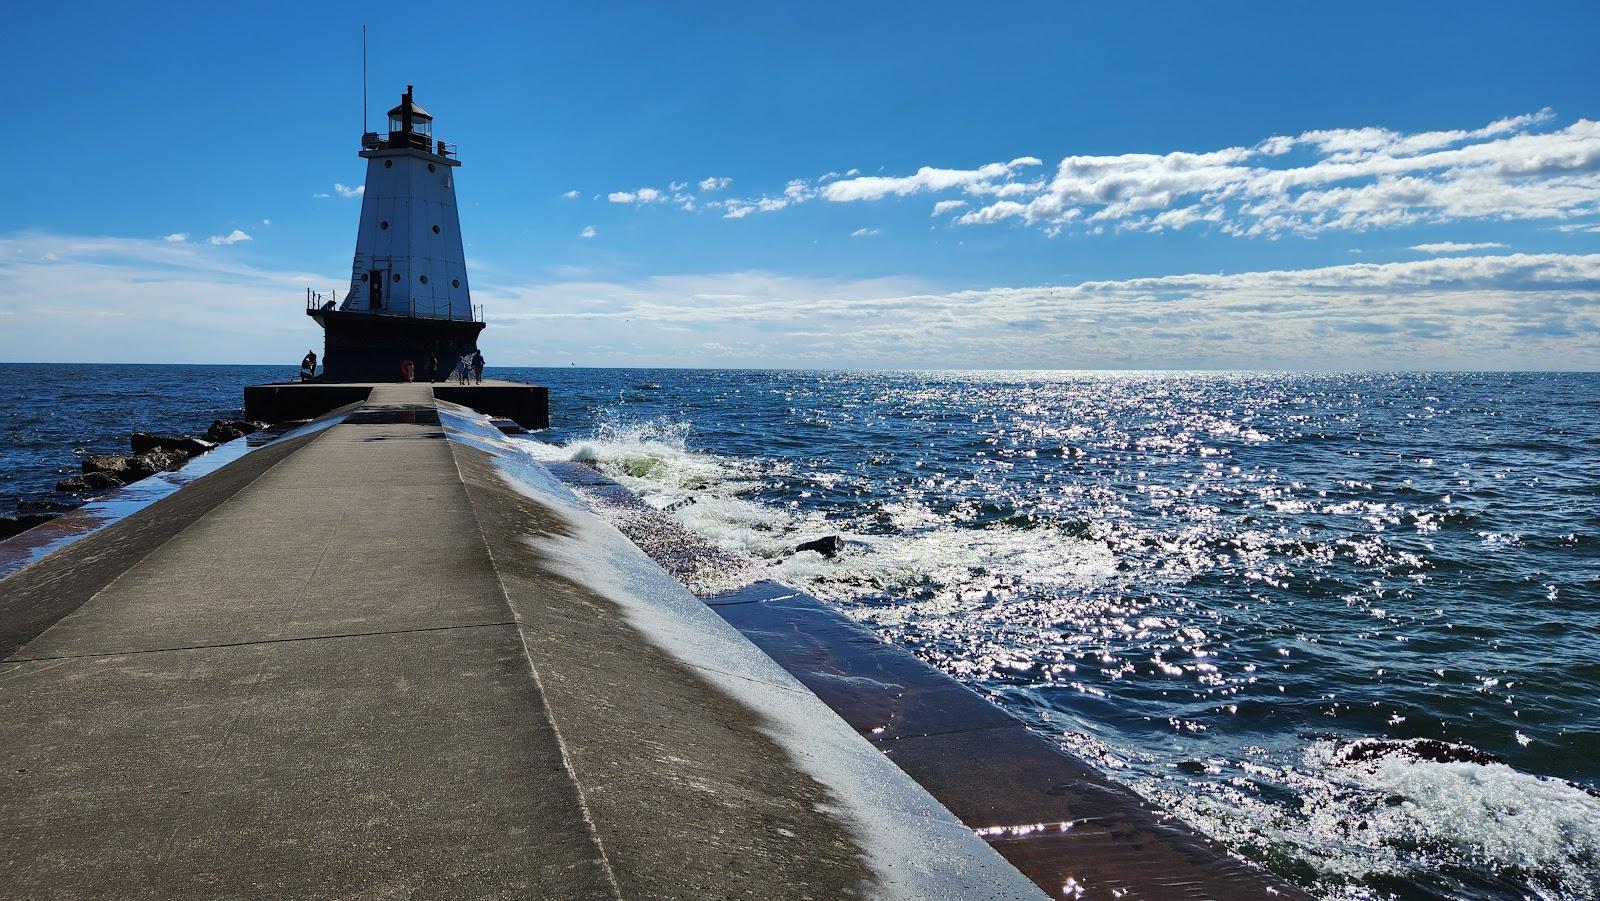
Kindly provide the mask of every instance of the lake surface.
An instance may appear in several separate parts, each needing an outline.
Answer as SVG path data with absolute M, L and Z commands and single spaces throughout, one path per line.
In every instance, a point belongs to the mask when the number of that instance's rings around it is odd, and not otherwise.
M 1330 898 L 1591 898 L 1600 895 L 1600 457 L 1600 376 L 1583 374 L 867 373 L 587 369 L 491 370 L 489 374 L 550 385 L 553 423 L 544 457 L 589 460 L 721 547 L 755 559 L 989 696 L 1037 729 L 1248 856 Z M 242 385 L 292 376 L 292 367 L 0 366 L 0 506 L 46 490 L 86 452 L 122 450 L 129 430 L 202 431 L 211 419 L 237 413 Z M 845 539 L 837 559 L 793 551 L 796 543 L 827 534 Z

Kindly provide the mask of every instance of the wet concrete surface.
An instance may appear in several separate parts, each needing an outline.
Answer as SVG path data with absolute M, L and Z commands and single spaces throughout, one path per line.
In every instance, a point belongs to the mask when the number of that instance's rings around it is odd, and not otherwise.
M 697 595 L 702 597 L 735 589 L 762 578 L 761 569 L 742 558 L 713 547 L 687 530 L 671 517 L 644 502 L 626 488 L 584 464 L 575 462 L 544 463 L 546 469 L 570 486 L 655 561 Z

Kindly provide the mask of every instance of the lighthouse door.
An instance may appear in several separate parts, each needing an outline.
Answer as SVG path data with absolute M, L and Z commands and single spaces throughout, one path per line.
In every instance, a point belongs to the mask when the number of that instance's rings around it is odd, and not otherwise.
M 373 310 L 381 310 L 383 306 L 383 294 L 387 271 L 379 269 L 374 269 L 369 271 L 368 283 L 369 287 L 369 308 Z

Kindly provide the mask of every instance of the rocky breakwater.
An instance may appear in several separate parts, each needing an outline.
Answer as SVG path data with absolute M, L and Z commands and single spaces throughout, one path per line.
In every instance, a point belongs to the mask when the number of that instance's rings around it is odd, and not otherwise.
M 90 454 L 82 457 L 80 474 L 58 480 L 53 494 L 21 501 L 13 514 L 0 517 L 0 541 L 42 524 L 97 497 L 160 472 L 177 470 L 194 457 L 207 453 L 221 444 L 267 428 L 267 424 L 245 420 L 218 420 L 214 421 L 203 436 L 174 435 L 134 432 L 129 436 L 130 454 Z

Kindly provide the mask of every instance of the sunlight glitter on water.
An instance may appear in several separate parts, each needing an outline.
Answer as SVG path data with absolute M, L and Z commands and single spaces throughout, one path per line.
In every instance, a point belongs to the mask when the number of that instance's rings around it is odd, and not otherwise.
M 1561 635 L 1597 634 L 1596 495 L 1580 474 L 1597 460 L 1597 439 L 1562 411 L 1594 409 L 1597 384 L 1467 376 L 985 376 L 728 374 L 714 391 L 662 380 L 681 408 L 649 415 L 624 403 L 604 425 L 552 454 L 583 454 L 692 529 L 753 558 L 956 676 L 1238 849 L 1330 897 L 1589 897 L 1595 884 L 1594 816 L 1581 783 L 1600 776 L 1600 655 L 1593 642 L 1560 641 Z M 1442 763 L 1399 756 L 1378 766 L 1330 766 L 1321 748 L 1364 736 L 1463 742 L 1500 756 L 1506 763 Z M 844 539 L 837 559 L 792 551 L 798 542 L 830 533 Z M 1508 813 L 1514 795 L 1531 806 Z

